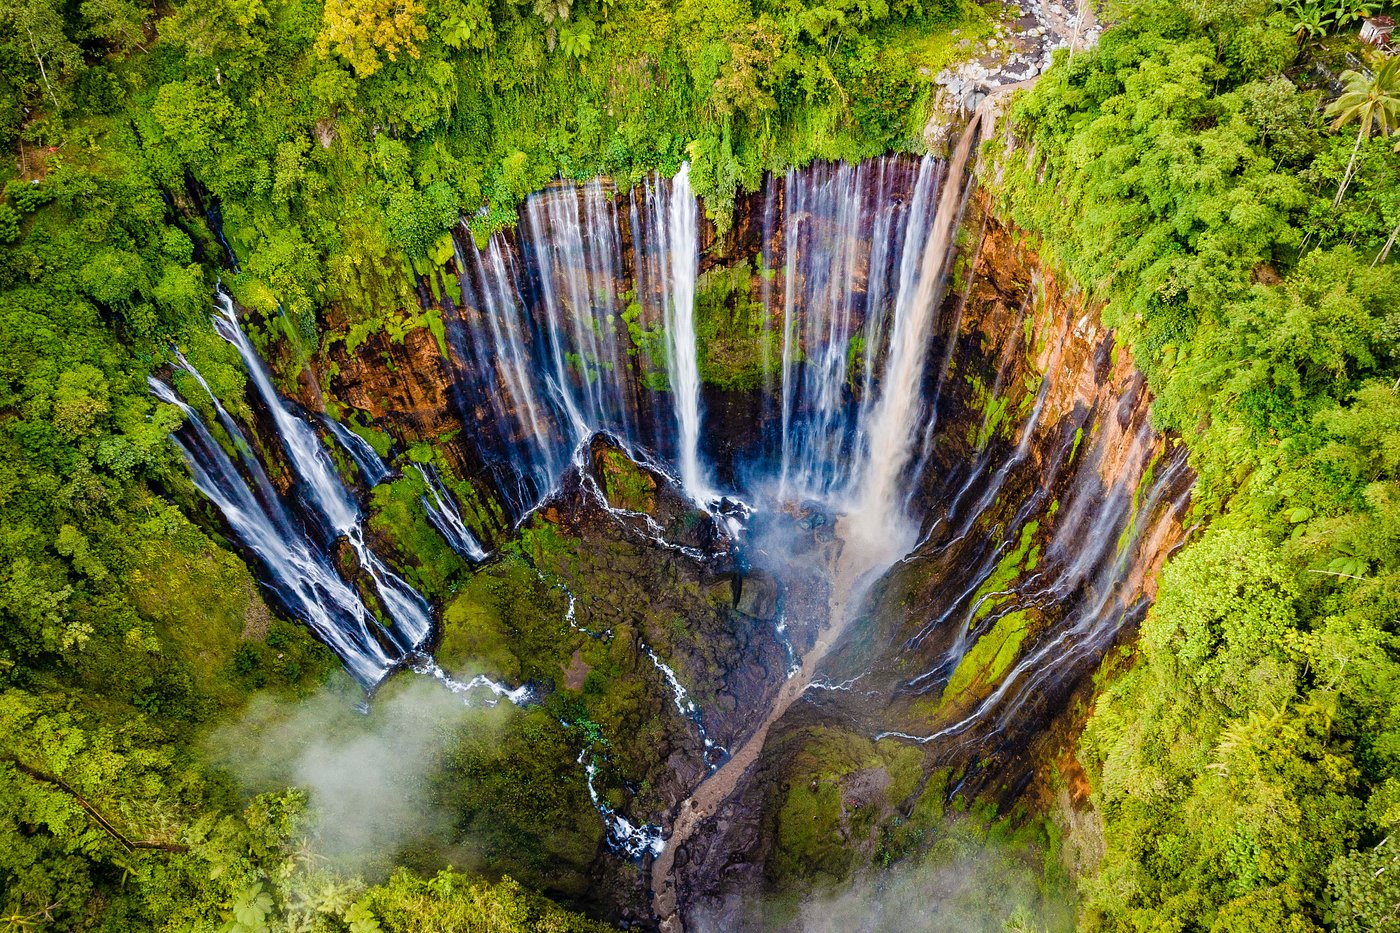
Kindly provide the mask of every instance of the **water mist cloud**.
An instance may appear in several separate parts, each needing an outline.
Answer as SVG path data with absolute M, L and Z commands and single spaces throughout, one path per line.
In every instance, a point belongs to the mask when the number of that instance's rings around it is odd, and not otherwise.
M 440 850 L 453 846 L 453 815 L 434 794 L 434 780 L 449 749 L 464 730 L 499 730 L 511 708 L 468 707 L 438 683 L 417 677 L 393 683 L 376 697 L 367 714 L 358 710 L 347 695 L 324 691 L 299 703 L 257 695 L 240 721 L 219 731 L 210 740 L 216 757 L 235 773 L 246 790 L 253 793 L 293 786 L 305 788 L 309 795 L 308 831 L 316 851 L 343 869 L 379 875 L 394 865 L 403 846 Z

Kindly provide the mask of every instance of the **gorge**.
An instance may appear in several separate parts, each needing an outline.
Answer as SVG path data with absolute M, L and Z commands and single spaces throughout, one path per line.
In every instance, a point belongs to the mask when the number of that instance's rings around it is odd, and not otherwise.
M 398 667 L 434 671 L 457 691 L 529 704 L 559 684 L 498 683 L 499 670 L 455 681 L 431 661 L 429 606 L 365 536 L 361 506 L 370 488 L 411 467 L 424 480 L 423 517 L 469 562 L 488 561 L 523 529 L 567 525 L 555 512 L 576 509 L 576 523 L 619 522 L 646 553 L 664 550 L 700 580 L 731 581 L 730 625 L 747 625 L 753 671 L 740 684 L 694 661 L 695 644 L 663 657 L 646 644 L 648 619 L 634 638 L 673 692 L 694 775 L 653 800 L 603 804 L 587 747 L 579 753 L 615 859 L 641 858 L 652 896 L 621 892 L 611 909 L 677 929 L 690 912 L 722 925 L 759 922 L 733 906 L 762 892 L 757 876 L 734 881 L 736 859 L 760 872 L 770 842 L 757 824 L 781 765 L 766 753 L 769 735 L 827 722 L 882 747 L 916 749 L 925 769 L 958 767 L 962 784 L 1012 795 L 1032 776 L 1026 750 L 1148 604 L 1157 566 L 1180 540 L 1190 481 L 1179 451 L 1149 428 L 1143 381 L 1079 300 L 996 218 L 968 175 L 976 119 L 948 160 L 888 156 L 856 164 L 818 164 L 771 178 L 741 206 L 727 235 L 702 224 L 686 171 L 621 192 L 605 179 L 555 186 L 526 200 L 518 228 L 479 245 L 461 228 L 449 264 L 422 279 L 422 301 L 442 316 L 436 339 L 332 351 L 291 402 L 277 394 L 223 291 L 215 324 L 243 359 L 269 432 L 254 450 L 216 398 L 212 402 L 243 466 L 235 466 L 188 404 L 154 378 L 152 391 L 187 414 L 178 441 L 199 484 L 290 616 L 306 622 L 368 689 Z M 614 570 L 560 572 L 537 560 L 537 572 L 568 588 L 573 628 L 597 633 L 595 600 L 610 601 Z M 738 718 L 687 698 L 724 692 L 749 714 Z M 427 443 L 454 478 L 461 509 L 417 445 Z M 943 789 L 923 783 L 884 804 L 894 812 Z M 388 464 L 355 431 L 370 428 L 393 437 Z M 276 490 L 258 456 L 290 465 Z M 743 609 L 749 589 L 767 585 L 767 609 Z M 334 399 L 339 418 L 311 415 Z M 354 466 L 337 477 L 333 450 Z M 567 542 L 549 557 L 569 562 Z
M 1400 278 L 1395 277 L 1400 70 L 1383 4 L 1342 0 L 1129 0 L 1113 4 L 884 0 L 0 0 L 0 322 L 0 928 L 91 933 L 600 933 L 605 930 L 1400 933 Z

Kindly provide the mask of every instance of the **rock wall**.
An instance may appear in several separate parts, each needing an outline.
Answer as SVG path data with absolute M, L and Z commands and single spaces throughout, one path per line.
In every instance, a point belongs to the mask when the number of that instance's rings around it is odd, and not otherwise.
M 1156 570 L 1182 538 L 1180 517 L 1191 482 L 1179 444 L 1152 432 L 1144 382 L 1083 297 L 1045 265 L 1019 232 L 999 222 L 979 193 L 968 206 L 950 286 L 939 312 L 923 389 L 934 413 L 925 427 L 924 467 L 908 501 L 921 526 L 921 544 L 878 583 L 857 623 L 828 657 L 822 677 L 779 722 L 750 778 L 674 859 L 682 915 L 722 929 L 766 925 L 763 894 L 792 881 L 789 865 L 818 854 L 784 850 L 794 793 L 833 782 L 840 812 L 830 816 L 848 873 L 871 861 L 882 833 L 933 811 L 929 799 L 988 792 L 1007 802 L 1021 793 L 1040 765 L 1035 746 L 1116 640 L 1129 636 L 1153 595 Z M 801 652 L 803 580 L 777 581 L 758 552 L 716 566 L 666 549 L 687 535 L 684 505 L 658 503 L 663 473 L 638 486 L 609 465 L 618 450 L 595 443 L 589 469 L 617 508 L 651 515 L 670 532 L 648 543 L 593 506 L 559 501 L 530 519 L 582 541 L 583 551 L 556 569 L 597 602 L 596 619 L 625 618 L 674 660 L 723 745 L 740 742 L 782 677 L 784 648 L 773 629 L 782 608 Z M 423 325 L 393 338 L 381 330 L 353 347 L 333 340 L 302 397 L 308 408 L 326 404 L 310 387 L 326 386 L 329 400 L 393 435 L 401 445 L 431 440 L 484 497 L 501 483 L 472 440 L 487 400 L 467 396 L 457 375 L 470 362 Z M 740 202 L 730 232 L 702 229 L 701 298 L 722 327 L 748 327 L 760 340 L 781 326 L 781 275 L 754 273 L 755 257 L 779 252 L 781 199 L 758 193 Z M 718 374 L 713 350 L 702 357 L 708 452 L 722 481 L 731 482 L 778 427 L 771 368 L 754 370 L 760 351 Z M 647 772 L 649 817 L 669 820 L 689 787 L 704 778 L 704 751 L 681 723 Z M 597 876 L 614 890 L 616 916 L 645 917 L 645 887 L 601 852 Z M 780 533 L 823 547 L 820 517 L 796 514 L 777 518 Z M 666 619 L 693 611 L 698 622 L 680 638 Z M 815 773 L 810 762 L 834 756 L 851 766 Z M 504 524 L 484 532 L 498 542 L 513 534 Z M 626 244 L 620 268 L 631 271 L 638 259 Z M 907 783 L 910 774 L 951 777 Z M 646 368 L 644 353 L 636 352 L 628 365 Z M 450 299 L 440 313 L 458 313 Z
M 750 780 L 676 858 L 682 915 L 697 929 L 768 929 L 783 924 L 782 892 L 800 881 L 792 865 L 840 865 L 836 873 L 861 871 L 902 832 L 931 830 L 925 821 L 951 797 L 991 793 L 1008 805 L 1063 746 L 1041 743 L 1113 643 L 1130 636 L 1153 595 L 1159 567 L 1183 538 L 1181 520 L 1191 482 L 1183 447 L 1149 427 L 1150 398 L 1130 358 L 1098 324 L 1097 310 L 1043 263 L 1022 235 L 990 214 L 986 198 L 976 195 L 964 223 L 955 280 L 942 307 L 927 394 L 937 399 L 923 481 L 911 498 L 922 519 L 923 541 L 876 587 L 861 621 L 827 659 L 825 675 L 776 726 Z M 803 841 L 795 819 L 829 828 L 826 842 Z M 913 785 L 898 779 L 913 757 L 927 778 Z

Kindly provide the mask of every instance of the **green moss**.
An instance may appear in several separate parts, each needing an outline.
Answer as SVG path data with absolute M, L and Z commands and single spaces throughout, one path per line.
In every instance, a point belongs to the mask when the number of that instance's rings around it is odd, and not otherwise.
M 470 576 L 444 608 L 442 618 L 442 632 L 436 655 L 443 667 L 453 673 L 485 673 L 515 683 L 520 681 L 521 664 L 511 649 L 509 632 L 500 600 L 500 590 L 496 567 L 489 572 L 479 572 Z
M 1132 495 L 1129 516 L 1116 542 L 1116 553 L 1121 555 L 1125 549 L 1134 539 L 1139 531 L 1140 511 L 1144 492 L 1152 487 L 1156 467 L 1164 451 L 1160 449 L 1148 463 L 1139 481 L 1135 486 Z
M 1006 591 L 1021 574 L 1035 569 L 1038 565 L 1040 546 L 1033 540 L 1041 524 L 1038 520 L 1029 522 L 1022 528 L 1018 542 L 1014 549 L 1002 557 L 993 571 L 973 595 L 972 604 L 976 605 L 982 601 L 972 616 L 971 623 L 975 622 L 989 614 L 1005 601 L 1006 597 L 993 595 Z
M 971 694 L 978 693 L 997 685 L 1011 667 L 1019 653 L 1021 645 L 1029 631 L 1032 618 L 1027 610 L 1015 610 L 998 619 L 992 630 L 980 637 L 959 663 L 942 694 L 939 705 L 940 711 L 944 711 L 963 702 Z
M 651 475 L 636 465 L 624 452 L 609 448 L 599 454 L 600 477 L 605 494 L 610 504 L 616 507 L 638 512 L 652 512 L 655 507 L 656 482 Z
M 439 306 L 435 305 L 425 310 L 423 318 L 424 323 L 435 339 L 441 355 L 444 359 L 448 359 L 449 354 L 444 325 L 442 319 L 442 312 Z M 432 277 L 435 288 L 437 281 L 436 277 Z
M 728 390 L 751 390 L 761 386 L 780 364 L 779 335 L 768 323 L 766 309 L 754 296 L 754 274 L 747 263 L 741 262 L 729 267 L 718 267 L 702 275 L 697 283 L 696 306 L 696 323 L 701 378 L 706 383 Z
M 447 594 L 454 578 L 464 570 L 465 563 L 427 519 L 422 500 L 428 489 L 422 477 L 416 470 L 409 469 L 396 479 L 378 485 L 371 491 L 369 528 L 376 536 L 388 542 L 399 557 L 396 566 L 402 568 L 406 579 L 433 601 Z
M 916 826 L 924 828 L 932 828 L 942 820 L 945 812 L 945 798 L 952 771 L 948 768 L 940 768 L 931 772 L 918 799 L 910 812 L 910 822 Z
M 789 789 L 777 818 L 776 850 L 770 871 L 779 876 L 812 879 L 824 877 L 832 881 L 844 880 L 854 866 L 855 854 L 847 847 L 841 826 L 841 791 L 835 782 L 828 780 L 815 780 L 795 785 Z
M 983 418 L 971 441 L 973 447 L 980 452 L 984 448 L 990 439 L 996 435 L 1009 407 L 1009 399 L 1006 395 L 988 399 L 985 404 Z
M 642 309 L 633 292 L 628 292 L 624 297 L 626 303 L 621 313 L 622 320 L 626 326 L 630 342 L 627 353 L 635 358 L 643 386 L 651 391 L 668 391 L 670 387 L 668 373 L 668 351 L 664 327 L 659 324 L 653 328 L 645 327 L 641 319 Z

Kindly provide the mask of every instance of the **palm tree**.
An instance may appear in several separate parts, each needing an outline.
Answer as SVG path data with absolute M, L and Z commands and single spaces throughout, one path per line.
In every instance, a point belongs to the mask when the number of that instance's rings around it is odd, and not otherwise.
M 1339 205 L 1352 177 L 1361 144 L 1371 136 L 1373 128 L 1378 128 L 1382 134 L 1388 133 L 1400 123 L 1400 56 L 1392 56 L 1378 66 L 1371 77 L 1349 70 L 1341 75 L 1345 85 L 1345 91 L 1327 107 L 1326 114 L 1335 118 L 1331 127 L 1336 130 L 1353 121 L 1359 121 L 1360 129 L 1345 173 L 1333 203 L 1334 208 Z
M 1372 265 L 1373 269 L 1377 264 L 1385 262 L 1391 250 L 1398 238 L 1400 238 L 1400 220 L 1392 230 L 1381 251 L 1373 261 Z M 1397 143 L 1394 151 L 1400 152 L 1400 143 Z

